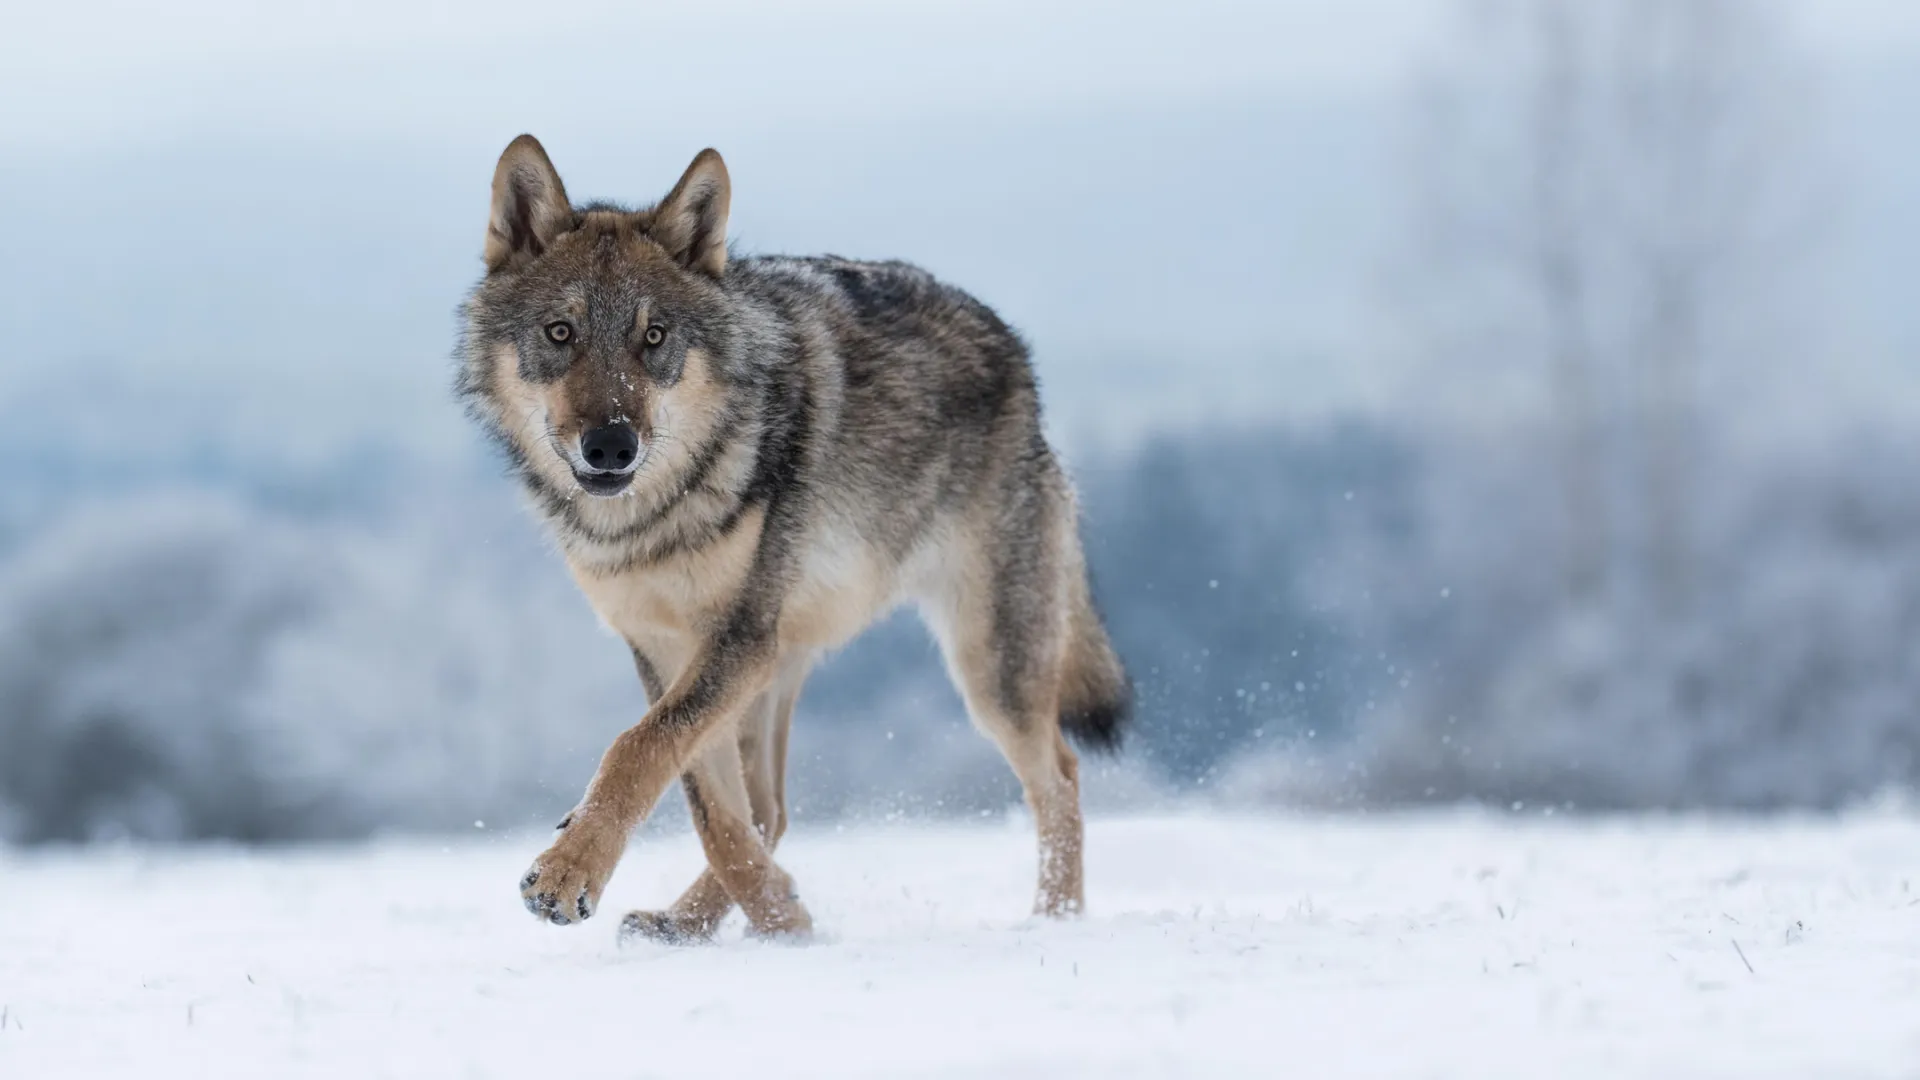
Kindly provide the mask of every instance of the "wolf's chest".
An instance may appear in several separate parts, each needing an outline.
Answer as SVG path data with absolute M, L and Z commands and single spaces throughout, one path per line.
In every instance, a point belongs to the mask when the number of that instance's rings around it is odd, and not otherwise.
M 818 650 L 839 647 L 855 636 L 899 599 L 903 570 L 856 535 L 829 528 L 813 531 L 798 544 L 788 574 L 762 575 L 753 573 L 755 547 L 746 537 L 656 565 L 608 574 L 575 564 L 574 576 L 596 611 L 609 626 L 630 642 L 672 647 L 690 643 L 716 630 L 737 605 L 746 602 L 779 611 L 778 634 L 782 649 Z M 755 590 L 770 590 L 770 595 L 748 595 Z
M 570 553 L 569 565 L 575 579 L 600 618 L 629 642 L 639 643 L 668 638 L 694 638 L 709 632 L 737 604 L 749 582 L 759 535 L 757 511 L 754 519 L 699 550 L 681 553 L 659 562 L 610 571 L 594 559 L 592 550 Z

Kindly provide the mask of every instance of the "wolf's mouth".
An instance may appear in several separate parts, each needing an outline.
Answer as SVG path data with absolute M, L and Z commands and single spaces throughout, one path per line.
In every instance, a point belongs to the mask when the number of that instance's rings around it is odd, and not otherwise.
M 625 492 L 632 482 L 634 474 L 630 471 L 590 473 L 574 470 L 575 480 L 585 492 L 592 496 L 606 498 L 617 496 Z

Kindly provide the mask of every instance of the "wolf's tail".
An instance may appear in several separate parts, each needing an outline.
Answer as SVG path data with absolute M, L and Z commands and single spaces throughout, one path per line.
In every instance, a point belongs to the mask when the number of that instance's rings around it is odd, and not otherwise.
M 1094 603 L 1085 570 L 1074 573 L 1069 598 L 1069 627 L 1060 685 L 1060 725 L 1081 748 L 1097 752 L 1117 752 L 1133 712 L 1133 685 L 1113 647 Z

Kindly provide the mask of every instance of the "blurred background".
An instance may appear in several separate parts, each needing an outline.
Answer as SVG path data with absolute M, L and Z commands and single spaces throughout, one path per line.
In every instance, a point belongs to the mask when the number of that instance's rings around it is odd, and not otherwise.
M 598 624 L 449 391 L 455 306 L 476 278 L 493 160 L 517 132 L 540 135 L 576 197 L 651 202 L 703 145 L 723 150 L 735 181 L 733 235 L 740 250 L 909 258 L 992 303 L 1033 342 L 1054 438 L 1079 477 L 1098 594 L 1141 693 L 1133 745 L 1088 785 L 1098 807 L 1203 799 L 1245 806 L 1372 808 L 1472 800 L 1520 812 L 1837 807 L 1920 779 L 1920 257 L 1919 8 L 1902 0 L 1383 0 L 1036 3 L 415 3 L 7 4 L 0 69 L 0 840 L 297 839 L 549 822 L 573 802 L 605 743 L 645 709 L 625 648 Z M 994 750 L 969 730 L 926 636 L 909 615 L 882 625 L 814 675 L 795 728 L 796 816 L 992 813 L 1018 797 Z

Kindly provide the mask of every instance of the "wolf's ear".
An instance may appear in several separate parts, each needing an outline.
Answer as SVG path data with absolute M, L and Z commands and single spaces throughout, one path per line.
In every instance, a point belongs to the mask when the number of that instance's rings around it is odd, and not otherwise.
M 488 271 L 497 270 L 520 256 L 537 256 L 572 224 L 572 210 L 560 178 L 538 140 L 529 134 L 522 134 L 509 144 L 499 160 L 492 183 L 492 204 L 483 255 Z
M 730 181 L 727 169 L 719 153 L 710 148 L 699 153 L 673 189 L 652 212 L 647 233 L 686 266 L 717 278 L 723 274 L 727 260 L 726 229 L 730 203 Z

